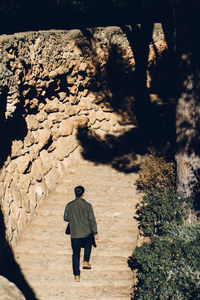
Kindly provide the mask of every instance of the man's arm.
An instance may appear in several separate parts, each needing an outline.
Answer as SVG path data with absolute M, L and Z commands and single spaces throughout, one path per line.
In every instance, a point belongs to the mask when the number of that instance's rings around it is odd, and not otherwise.
M 91 228 L 93 235 L 94 235 L 96 236 L 98 232 L 97 230 L 97 226 L 95 217 L 92 206 L 93 205 L 89 204 L 89 219 L 91 227 Z
M 64 213 L 64 221 L 69 222 L 70 220 L 69 219 L 67 209 L 68 211 L 68 207 L 66 205 Z

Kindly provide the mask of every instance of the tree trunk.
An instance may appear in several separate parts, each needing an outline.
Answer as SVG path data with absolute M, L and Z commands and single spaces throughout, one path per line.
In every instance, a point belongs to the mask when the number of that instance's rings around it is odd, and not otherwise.
M 179 95 L 177 103 L 176 118 L 177 148 L 176 160 L 177 164 L 177 188 L 179 193 L 184 197 L 193 197 L 197 206 L 199 205 L 200 187 L 200 106 L 200 47 L 198 42 L 198 38 L 200 31 L 200 20 L 198 14 L 200 5 L 199 1 L 183 1 L 175 0 L 175 11 L 176 23 L 175 28 L 176 35 L 175 39 L 176 43 L 176 50 L 178 62 L 179 84 Z

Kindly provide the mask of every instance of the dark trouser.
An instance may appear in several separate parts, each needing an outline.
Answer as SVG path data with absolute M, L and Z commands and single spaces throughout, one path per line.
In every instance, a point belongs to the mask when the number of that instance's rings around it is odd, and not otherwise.
M 84 249 L 84 261 L 90 262 L 89 261 L 91 252 L 92 244 L 91 240 L 91 236 L 87 236 L 89 237 L 81 238 L 71 238 L 71 244 L 73 252 L 72 256 L 72 260 L 73 272 L 74 276 L 80 275 L 80 253 L 82 246 Z

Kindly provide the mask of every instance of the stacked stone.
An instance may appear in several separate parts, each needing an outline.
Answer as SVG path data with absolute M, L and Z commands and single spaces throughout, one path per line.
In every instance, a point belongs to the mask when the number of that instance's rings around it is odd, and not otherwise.
M 111 104 L 113 100 L 112 90 L 106 83 L 107 78 L 106 65 L 109 58 L 110 49 L 115 46 L 125 70 L 134 70 L 135 66 L 133 54 L 125 35 L 118 27 L 98 28 L 91 34 L 90 41 L 78 30 L 64 31 L 47 31 L 22 33 L 11 36 L 4 35 L 0 37 L 0 94 L 6 91 L 6 105 L 1 103 L 1 115 L 5 130 L 16 114 L 23 120 L 25 134 L 21 139 L 14 134 L 17 125 L 13 120 L 12 132 L 8 134 L 11 147 L 0 173 L 1 191 L 1 205 L 7 230 L 7 236 L 9 241 L 14 244 L 18 238 L 21 231 L 47 195 L 51 192 L 67 173 L 69 167 L 80 159 L 81 147 L 77 138 L 78 128 L 87 127 L 91 133 L 103 140 L 106 134 L 120 135 L 121 131 L 134 126 L 132 121 L 134 117 L 131 110 L 127 110 L 133 100 L 131 96 L 126 99 L 127 104 L 126 109 L 120 108 L 114 108 Z
M 76 137 L 78 128 L 86 126 L 102 138 L 106 134 L 111 132 L 120 133 L 120 118 L 115 115 L 112 108 L 100 102 L 99 94 L 89 91 L 88 87 L 96 75 L 95 63 L 92 56 L 88 57 L 84 52 L 91 52 L 88 43 L 78 31 L 59 32 L 44 32 L 17 34 L 13 36 L 1 36 L 2 67 L 8 71 L 1 74 L 1 87 L 9 87 L 7 98 L 4 123 L 13 118 L 18 104 L 23 105 L 23 113 L 21 117 L 24 119 L 26 134 L 22 140 L 12 138 L 10 152 L 1 171 L 1 203 L 9 241 L 15 243 L 20 232 L 47 195 L 53 190 L 67 172 L 68 168 L 78 160 L 80 146 Z M 101 52 L 100 48 L 103 43 L 108 43 L 108 37 L 100 31 L 101 37 L 98 42 L 95 51 L 100 53 L 98 58 L 103 69 L 106 59 L 106 51 Z M 86 49 L 82 52 L 79 45 L 82 40 Z M 125 39 L 121 32 L 120 39 Z

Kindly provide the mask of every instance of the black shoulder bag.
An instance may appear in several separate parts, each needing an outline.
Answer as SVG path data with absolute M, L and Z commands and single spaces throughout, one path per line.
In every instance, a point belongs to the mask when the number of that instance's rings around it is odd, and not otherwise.
M 69 222 L 65 231 L 65 234 L 70 235 L 70 224 Z

